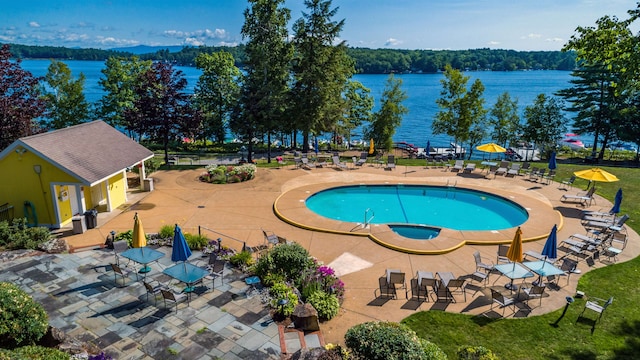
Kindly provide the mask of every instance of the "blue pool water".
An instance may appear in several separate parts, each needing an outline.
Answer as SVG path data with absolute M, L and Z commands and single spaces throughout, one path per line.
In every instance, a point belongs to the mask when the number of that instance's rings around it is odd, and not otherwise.
M 399 235 L 407 238 L 423 240 L 429 240 L 434 238 L 438 236 L 441 230 L 438 228 L 431 227 L 419 225 L 399 225 L 395 224 L 393 225 L 389 225 L 392 231 Z
M 409 224 L 422 225 L 459 230 L 499 230 L 519 226 L 528 219 L 528 213 L 523 207 L 507 199 L 484 192 L 451 187 L 419 185 L 357 185 L 332 188 L 321 191 L 306 199 L 306 206 L 317 214 L 332 219 L 348 222 L 363 223 L 365 218 L 365 211 L 369 210 L 369 218 L 373 215 L 372 224 Z

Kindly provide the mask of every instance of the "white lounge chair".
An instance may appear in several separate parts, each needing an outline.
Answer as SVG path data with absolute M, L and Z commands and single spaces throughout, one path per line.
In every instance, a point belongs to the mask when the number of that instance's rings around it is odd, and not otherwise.
M 593 196 L 595 192 L 595 187 L 591 187 L 586 193 L 579 193 L 575 195 L 566 195 L 568 194 L 563 195 L 560 199 L 560 201 L 565 202 L 577 202 L 582 204 L 586 206 L 587 202 L 590 206 L 593 200 Z
M 339 157 L 335 155 L 333 156 L 332 157 L 333 164 L 336 168 L 337 167 L 342 170 L 345 169 L 347 169 L 347 167 L 346 163 L 340 162 Z
M 464 160 L 456 160 L 454 165 L 451 169 L 451 171 L 458 172 L 464 168 Z

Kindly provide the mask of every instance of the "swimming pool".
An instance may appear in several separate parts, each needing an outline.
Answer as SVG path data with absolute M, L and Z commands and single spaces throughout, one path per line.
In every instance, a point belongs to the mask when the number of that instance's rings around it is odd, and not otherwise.
M 306 199 L 306 206 L 315 213 L 326 218 L 348 222 L 361 223 L 367 218 L 370 224 L 408 224 L 425 225 L 456 230 L 476 230 L 481 231 L 506 229 L 521 225 L 528 219 L 528 213 L 523 207 L 508 199 L 480 191 L 453 187 L 421 185 L 357 185 L 336 187 L 318 192 Z

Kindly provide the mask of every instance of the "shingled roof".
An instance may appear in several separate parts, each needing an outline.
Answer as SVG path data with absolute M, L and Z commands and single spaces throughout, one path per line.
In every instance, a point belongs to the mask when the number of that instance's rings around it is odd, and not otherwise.
M 14 143 L 10 148 L 20 145 L 46 159 L 64 171 L 77 178 L 87 185 L 93 185 L 110 177 L 126 168 L 153 157 L 153 152 L 147 149 L 103 121 L 99 120 L 62 129 L 21 138 Z

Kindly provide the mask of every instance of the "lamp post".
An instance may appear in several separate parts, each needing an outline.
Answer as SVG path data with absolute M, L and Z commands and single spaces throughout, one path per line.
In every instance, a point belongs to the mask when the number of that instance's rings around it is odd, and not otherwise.
M 279 309 L 280 314 L 284 316 L 284 306 L 288 304 L 288 299 L 279 299 L 277 302 L 278 305 L 280 309 Z
M 109 248 L 113 248 L 114 247 L 115 237 L 116 233 L 115 230 L 111 230 L 113 231 L 110 231 L 111 239 L 111 243 L 109 247 Z

